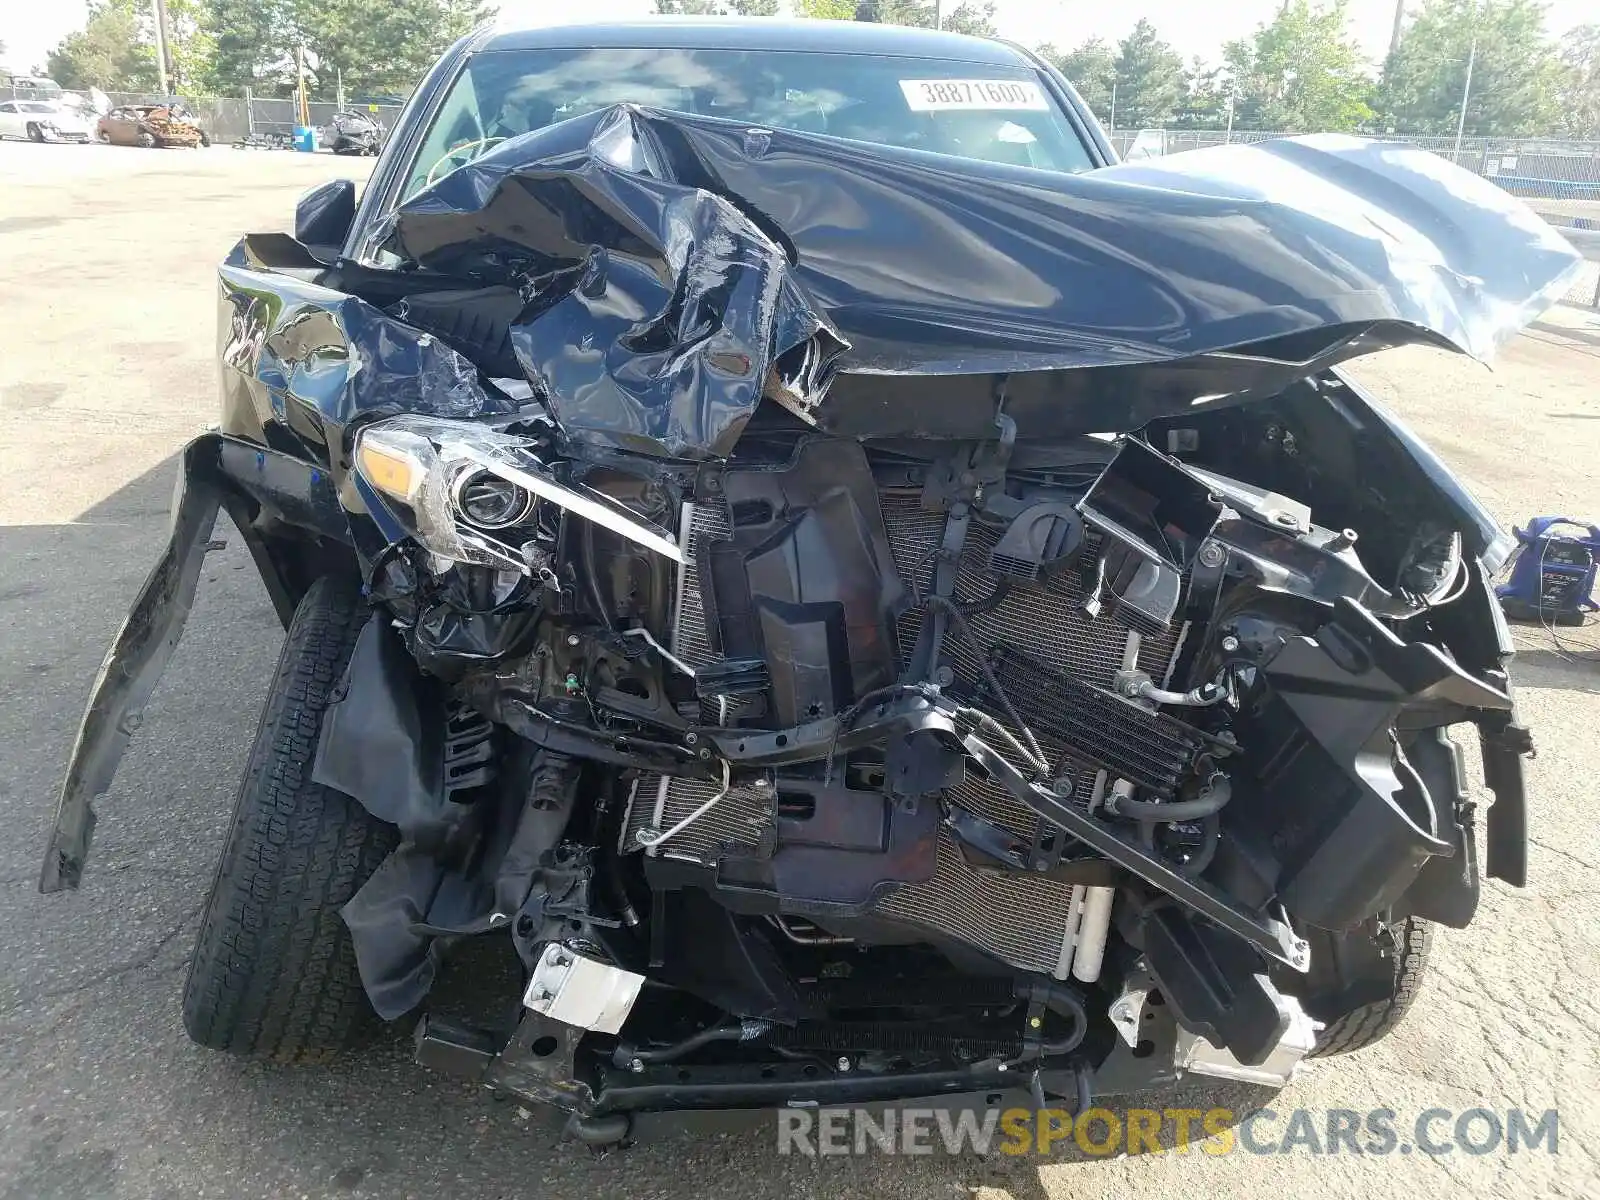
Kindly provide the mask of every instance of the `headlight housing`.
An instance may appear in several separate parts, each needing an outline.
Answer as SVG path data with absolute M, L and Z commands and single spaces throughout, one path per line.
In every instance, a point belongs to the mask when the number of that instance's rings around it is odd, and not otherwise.
M 609 498 L 582 485 L 558 480 L 559 464 L 546 464 L 534 440 L 470 421 L 404 415 L 370 424 L 358 433 L 353 456 L 357 473 L 424 548 L 441 559 L 516 571 L 554 581 L 551 558 L 559 513 L 550 513 L 547 506 L 596 523 L 673 561 L 682 561 L 682 553 L 670 534 L 627 511 Z

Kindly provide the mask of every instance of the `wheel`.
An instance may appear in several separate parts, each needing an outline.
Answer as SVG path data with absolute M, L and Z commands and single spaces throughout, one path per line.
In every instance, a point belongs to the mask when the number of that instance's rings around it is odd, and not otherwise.
M 136 139 L 137 145 L 146 149 L 155 147 L 157 143 L 155 136 L 150 132 L 146 130 L 142 130 L 137 133 Z
M 41 143 L 45 140 L 42 130 L 38 124 L 30 122 L 26 126 L 26 135 L 29 140 L 36 143 Z
M 1386 924 L 1373 920 L 1345 934 L 1311 930 L 1306 935 L 1312 950 L 1312 969 L 1306 976 L 1287 973 L 1273 982 L 1298 997 L 1309 1016 L 1323 1023 L 1311 1056 L 1322 1057 L 1359 1050 L 1378 1042 L 1399 1026 L 1421 990 L 1432 939 L 1432 924 L 1420 918 L 1408 917 Z
M 98 129 L 95 136 L 101 144 L 107 145 L 111 145 L 111 138 L 109 132 L 103 129 Z
M 206 131 L 202 130 L 199 135 L 199 147 L 209 148 L 211 144 L 211 140 L 209 135 Z
M 188 1035 L 202 1046 L 282 1062 L 320 1062 L 359 1040 L 377 1023 L 358 975 L 353 945 L 339 912 L 399 841 L 398 829 L 374 818 L 356 800 L 312 782 L 311 773 L 322 717 L 368 613 L 355 584 L 324 578 L 315 582 L 299 605 L 290 626 L 237 797 L 234 817 L 216 873 L 183 994 L 183 1019 Z

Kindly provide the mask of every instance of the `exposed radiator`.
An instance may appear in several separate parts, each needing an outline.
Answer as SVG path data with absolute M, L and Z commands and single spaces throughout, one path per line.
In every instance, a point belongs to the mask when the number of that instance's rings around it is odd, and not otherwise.
M 998 647 L 1015 646 L 1053 671 L 1107 687 L 1122 664 L 1128 630 L 1104 614 L 1094 621 L 1083 612 L 1084 592 L 1077 570 L 1034 584 L 1017 584 L 996 607 L 969 615 L 968 624 L 991 662 Z M 923 588 L 930 577 L 930 553 L 942 538 L 945 515 L 922 509 L 919 490 L 891 490 L 879 494 L 897 570 Z M 1030 836 L 1037 816 L 996 785 L 971 778 L 948 793 L 950 800 L 1025 839 Z M 965 606 L 989 596 L 995 580 L 988 567 L 989 553 L 1002 531 L 974 523 L 969 531 L 959 568 L 956 597 Z M 972 695 L 984 691 L 982 675 L 970 644 L 952 629 L 944 642 L 946 654 L 954 662 L 959 685 Z M 1164 679 L 1176 642 L 1176 634 L 1169 632 L 1141 640 L 1139 666 L 1157 680 Z M 908 611 L 898 622 L 902 653 L 909 653 L 921 628 L 922 614 Z M 1052 759 L 1063 752 L 1062 745 L 1045 727 L 1032 730 Z M 1079 773 L 1078 799 L 1087 804 L 1092 786 L 1092 772 Z M 1005 723 L 1004 712 L 993 713 Z
M 1021 970 L 1056 974 L 1067 959 L 1073 925 L 1074 886 L 1034 875 L 970 864 L 950 831 L 941 830 L 935 875 L 924 881 L 901 886 L 875 905 L 876 915 L 968 943 Z M 1003 646 L 1016 647 L 1054 672 L 1106 687 L 1122 664 L 1127 628 L 1106 615 L 1091 621 L 1083 611 L 1084 589 L 1075 570 L 1060 577 L 1031 584 L 1018 583 L 991 609 L 972 612 L 967 621 L 989 660 Z M 738 787 L 689 828 L 647 853 L 711 865 L 731 846 L 745 851 L 771 845 L 776 825 L 775 801 L 769 793 Z M 686 505 L 680 527 L 685 558 L 674 615 L 672 651 L 694 667 L 715 660 L 696 553 L 706 539 L 729 536 L 729 514 L 714 507 Z M 884 490 L 879 497 L 892 554 L 901 577 L 925 588 L 930 577 L 932 555 L 943 535 L 945 514 L 923 510 L 917 490 Z M 635 848 L 634 832 L 641 827 L 669 828 L 692 812 L 713 794 L 715 784 L 649 775 L 636 786 L 623 832 L 624 850 Z M 946 793 L 949 801 L 1029 841 L 1037 816 L 991 782 L 970 778 Z M 966 608 L 990 597 L 996 582 L 988 557 L 1002 531 L 972 524 L 958 571 L 957 600 Z M 957 672 L 957 687 L 974 696 L 983 690 L 974 649 L 952 629 L 944 647 Z M 1142 640 L 1139 666 L 1157 680 L 1164 678 L 1177 638 L 1169 632 Z M 922 615 L 911 611 L 900 618 L 897 631 L 903 657 L 915 646 Z M 1065 748 L 1048 727 L 1033 730 L 1048 755 L 1057 758 Z M 1087 804 L 1094 772 L 1078 772 L 1078 798 Z M 721 722 L 731 714 L 703 711 L 703 720 Z
M 1068 956 L 1064 944 L 1074 923 L 1072 885 L 1003 869 L 970 865 L 948 829 L 941 831 L 938 867 L 931 880 L 902 887 L 877 904 L 878 914 L 951 934 L 1020 969 L 1055 974 Z M 1106 687 L 1121 666 L 1127 640 L 1127 629 L 1106 615 L 1091 621 L 1083 610 L 1084 590 L 1076 570 L 1033 584 L 1017 584 L 994 608 L 970 614 L 968 624 L 991 661 L 998 646 L 1017 646 L 1054 671 Z M 920 490 L 880 491 L 880 502 L 897 568 L 903 577 L 924 589 L 931 577 L 931 554 L 943 536 L 945 514 L 922 509 Z M 1030 841 L 1038 816 L 995 784 L 971 777 L 946 793 L 949 801 L 1001 827 L 1024 841 Z M 991 596 L 995 583 L 988 556 L 1003 531 L 975 523 L 969 529 L 958 572 L 956 599 L 966 608 Z M 959 687 L 974 695 L 984 689 L 972 647 L 952 629 L 943 648 L 956 669 Z M 1139 666 L 1158 680 L 1164 678 L 1177 638 L 1169 632 L 1142 640 Z M 898 629 L 903 655 L 914 647 L 923 616 L 913 611 L 901 617 Z M 1048 728 L 1033 729 L 1043 749 L 1054 761 L 1064 749 Z M 1078 772 L 1077 799 L 1087 805 L 1095 778 L 1092 772 Z
M 671 645 L 674 654 L 696 669 L 717 660 L 708 626 L 699 565 L 706 540 L 730 537 L 732 520 L 722 506 L 685 504 L 681 514 L 679 543 L 685 555 L 674 605 Z M 776 823 L 775 799 L 770 793 L 735 787 L 705 815 L 662 846 L 649 848 L 647 854 L 709 864 L 716 862 L 725 847 L 752 848 L 771 845 Z M 667 831 L 696 810 L 716 792 L 717 784 L 676 777 L 646 775 L 636 783 L 623 827 L 621 849 L 625 853 L 637 847 L 636 832 L 646 827 Z M 702 722 L 725 725 L 736 713 L 724 702 L 702 700 Z

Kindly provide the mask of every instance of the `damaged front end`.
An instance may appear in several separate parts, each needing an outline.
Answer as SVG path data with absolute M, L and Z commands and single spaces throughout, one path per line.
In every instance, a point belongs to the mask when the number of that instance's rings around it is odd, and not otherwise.
M 396 848 L 342 909 L 368 998 L 385 1019 L 422 1010 L 446 944 L 468 934 L 509 938 L 526 983 L 515 1027 L 423 1021 L 419 1056 L 580 1115 L 595 1138 L 635 1110 L 901 1099 L 1027 1082 L 1038 1102 L 1145 1083 L 1172 1069 L 1284 1079 L 1364 982 L 1338 972 L 1408 921 L 1467 925 L 1477 904 L 1479 831 L 1449 729 L 1475 725 L 1494 802 L 1484 826 L 1488 875 L 1525 882 L 1524 751 L 1506 670 L 1512 650 L 1488 582 L 1507 550 L 1494 520 L 1403 425 L 1334 368 L 1350 356 L 1413 341 L 1486 357 L 1564 286 L 1572 252 L 1517 201 L 1419 150 L 1339 138 L 1293 139 L 1064 176 L 621 106 L 509 140 L 400 205 L 371 241 L 405 270 L 320 262 L 285 237 L 247 237 L 221 270 L 224 427 L 187 450 L 172 543 L 101 670 L 63 793 L 42 887 L 78 886 L 93 813 L 183 624 L 218 508 L 243 532 L 285 621 L 318 577 L 358 574 L 371 611 L 320 728 L 313 775 L 399 835 Z

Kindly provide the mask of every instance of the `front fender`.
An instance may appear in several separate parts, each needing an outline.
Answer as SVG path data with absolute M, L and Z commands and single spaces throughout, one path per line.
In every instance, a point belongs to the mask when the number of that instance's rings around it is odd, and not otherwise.
M 176 648 L 194 601 L 200 572 L 219 508 L 226 507 L 244 536 L 282 619 L 293 612 L 292 576 L 256 527 L 255 517 L 265 511 L 316 536 L 349 542 L 349 527 L 326 470 L 287 455 L 213 432 L 196 437 L 182 450 L 168 543 L 137 595 L 96 676 L 60 792 L 40 878 L 40 891 L 47 893 L 78 887 L 95 825 L 94 798 L 107 791 L 129 742 L 141 723 L 143 710 Z

